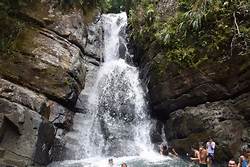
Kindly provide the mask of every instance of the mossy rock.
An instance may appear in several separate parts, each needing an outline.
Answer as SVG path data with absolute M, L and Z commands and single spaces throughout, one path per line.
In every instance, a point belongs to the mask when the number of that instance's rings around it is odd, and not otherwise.
M 60 67 L 56 67 L 49 65 L 34 57 L 26 54 L 22 54 L 18 52 L 12 52 L 8 54 L 3 54 L 0 58 L 0 70 L 1 76 L 13 82 L 24 86 L 41 93 L 45 94 L 50 97 L 58 100 L 67 101 L 70 94 L 74 92 L 75 87 L 77 87 L 76 83 L 73 80 L 65 70 Z
M 0 75 L 4 78 L 13 82 L 29 88 L 30 89 L 46 95 L 50 98 L 53 99 L 66 106 L 73 107 L 76 101 L 77 97 L 84 85 L 84 83 L 80 83 L 76 79 L 78 75 L 85 75 L 83 64 L 79 63 L 75 68 L 74 63 L 71 59 L 82 61 L 80 49 L 71 45 L 52 32 L 46 31 L 28 26 L 26 26 L 17 32 L 19 33 L 9 43 L 8 50 L 2 50 L 0 58 Z M 76 76 L 72 74 L 76 68 L 76 72 L 80 72 Z M 10 27 L 15 24 L 6 24 Z
M 22 21 L 9 17 L 7 13 L 5 11 L 1 11 L 0 9 L 0 23 L 1 21 L 0 28 L 0 46 L 0 50 L 7 50 L 11 44 L 16 38 L 23 29 L 24 29 L 25 25 Z

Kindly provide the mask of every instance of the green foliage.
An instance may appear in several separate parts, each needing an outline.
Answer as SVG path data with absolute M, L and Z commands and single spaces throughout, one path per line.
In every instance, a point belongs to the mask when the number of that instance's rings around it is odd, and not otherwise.
M 136 4 L 136 0 L 108 0 L 109 7 L 107 11 L 106 9 L 107 12 L 114 13 L 118 13 L 123 11 L 127 11 L 125 12 L 129 13 L 129 10 Z
M 212 59 L 220 62 L 227 61 L 232 55 L 249 55 L 250 33 L 250 2 L 247 0 L 179 0 L 179 5 L 176 14 L 163 20 L 157 12 L 157 5 L 149 0 L 142 0 L 136 8 L 130 11 L 129 24 L 131 27 L 131 37 L 140 44 L 142 48 L 150 48 L 152 43 L 156 43 L 160 48 L 159 52 L 164 53 L 164 58 L 165 63 L 175 63 L 185 67 L 197 67 L 199 64 L 208 59 Z
M 79 0 L 80 4 L 83 6 L 93 6 L 98 7 L 103 11 L 101 12 L 108 13 L 106 12 L 113 13 L 118 13 L 122 11 L 124 11 L 128 12 L 130 8 L 134 5 L 136 0 Z
M 7 13 L 4 11 L 0 11 L 0 23 L 1 21 L 0 30 L 0 51 L 8 51 L 10 48 L 14 40 L 18 37 L 25 27 L 25 26 L 24 22 L 21 21 L 14 18 L 9 17 Z
M 153 35 L 156 29 L 154 22 L 155 22 L 156 14 L 156 8 L 154 4 L 152 4 L 150 0 L 144 0 L 137 4 L 137 8 L 133 10 L 130 10 L 129 17 L 129 25 L 131 28 L 131 37 L 135 39 L 133 40 L 137 40 L 144 44 L 146 44 L 148 40 L 149 41 L 153 41 L 152 40 Z

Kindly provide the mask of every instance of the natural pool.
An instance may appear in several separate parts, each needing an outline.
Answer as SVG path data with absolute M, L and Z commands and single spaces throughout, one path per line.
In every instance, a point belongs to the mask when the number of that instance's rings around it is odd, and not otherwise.
M 156 153 L 150 153 L 143 155 L 139 156 L 135 156 L 117 157 L 119 158 L 113 157 L 109 157 L 105 158 L 99 157 L 80 160 L 71 160 L 59 162 L 55 162 L 48 167 L 109 167 L 108 162 L 108 158 L 112 158 L 114 162 L 114 166 L 112 167 L 120 167 L 123 162 L 125 162 L 128 166 L 129 167 L 193 167 L 197 166 L 196 164 L 189 162 L 179 158 L 172 158 L 167 156 L 163 156 Z
M 94 85 L 91 85 L 91 90 L 88 96 L 86 104 L 83 104 L 85 109 L 84 114 L 75 114 L 73 131 L 67 134 L 67 137 L 76 142 L 74 144 L 66 143 L 67 149 L 72 151 L 64 159 L 75 159 L 73 160 L 66 160 L 58 162 L 54 162 L 48 167 L 109 167 L 108 163 L 108 159 L 112 158 L 114 162 L 114 167 L 120 167 L 124 161 L 130 167 L 192 167 L 196 164 L 177 158 L 173 158 L 166 156 L 161 156 L 158 152 L 154 152 L 153 145 L 150 140 L 151 119 L 149 118 L 147 102 L 145 98 L 146 95 L 142 86 L 138 69 L 129 61 L 132 56 L 128 51 L 126 40 L 126 33 L 127 17 L 125 12 L 118 14 L 109 14 L 103 15 L 101 21 L 104 32 L 104 50 L 103 52 L 104 60 L 98 72 Z M 121 50 L 124 48 L 123 53 Z

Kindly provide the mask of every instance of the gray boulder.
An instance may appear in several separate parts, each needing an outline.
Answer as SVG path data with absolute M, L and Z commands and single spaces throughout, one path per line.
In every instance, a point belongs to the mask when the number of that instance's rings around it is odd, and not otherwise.
M 166 121 L 165 125 L 165 129 L 166 137 L 169 142 L 173 143 L 178 151 L 184 155 L 186 153 L 190 151 L 190 147 L 194 144 L 197 146 L 199 142 L 207 142 L 210 136 L 215 140 L 216 144 L 216 152 L 215 156 L 217 161 L 221 162 L 226 161 L 230 158 L 234 157 L 235 158 L 239 157 L 239 153 L 242 147 L 250 142 L 249 134 L 250 130 L 249 121 L 249 108 L 250 94 L 244 94 L 238 98 L 231 100 L 221 101 L 199 105 L 196 107 L 187 107 L 183 109 L 174 112 L 170 114 L 170 118 Z

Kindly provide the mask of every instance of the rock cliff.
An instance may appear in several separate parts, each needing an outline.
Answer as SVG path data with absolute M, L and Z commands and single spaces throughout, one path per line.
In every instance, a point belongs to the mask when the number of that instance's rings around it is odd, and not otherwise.
M 209 46 L 205 47 L 199 45 L 195 49 L 199 54 L 215 54 L 207 57 L 205 61 L 201 60 L 196 66 L 182 66 L 175 62 L 183 60 L 181 56 L 178 58 L 183 48 L 180 46 L 192 47 L 189 40 L 193 40 L 193 44 L 198 39 L 187 37 L 186 44 L 179 46 L 177 42 L 173 42 L 171 46 L 158 43 L 156 31 L 160 31 L 162 22 L 176 19 L 181 9 L 177 6 L 182 3 L 180 1 L 162 0 L 149 4 L 145 11 L 144 16 L 142 8 L 138 8 L 133 12 L 141 15 L 138 20 L 132 17 L 131 22 L 133 40 L 136 46 L 135 59 L 140 67 L 142 76 L 148 85 L 149 93 L 149 98 L 151 105 L 151 114 L 158 122 L 152 130 L 152 140 L 157 143 L 160 142 L 162 126 L 166 134 L 166 138 L 169 142 L 174 144 L 178 152 L 183 155 L 190 151 L 191 146 L 200 142 L 207 142 L 210 135 L 214 139 L 217 144 L 216 153 L 215 157 L 220 163 L 233 157 L 238 158 L 242 146 L 244 146 L 250 143 L 249 136 L 249 110 L 250 72 L 249 67 L 250 57 L 248 48 L 242 52 L 238 51 L 245 47 L 239 48 L 234 48 L 233 43 L 234 37 L 233 32 L 234 26 L 232 21 L 232 29 L 228 35 L 230 38 L 214 51 L 211 53 Z M 176 55 L 172 58 L 177 60 L 173 62 L 166 61 L 166 55 L 173 50 L 170 49 L 175 47 Z M 241 17 L 242 30 L 248 23 L 249 13 Z M 207 30 L 205 26 L 204 29 L 200 28 L 202 33 L 210 33 L 210 30 L 216 31 L 214 26 Z M 155 18 L 148 14 L 149 12 L 153 13 L 163 20 L 153 22 Z M 246 40 L 249 45 L 249 31 L 246 31 Z M 134 34 L 139 26 L 141 30 L 136 37 Z M 203 25 L 209 27 L 213 22 L 211 21 Z M 219 32 L 212 37 L 217 38 L 221 32 Z M 220 60 L 219 55 L 223 55 Z M 154 28 L 158 26 L 159 30 Z M 152 8 L 155 4 L 156 8 Z M 236 45 L 240 45 L 239 41 Z M 185 56 L 189 56 L 188 52 Z M 166 22 L 164 27 L 167 27 Z M 194 55 L 198 57 L 201 55 Z
M 23 0 L 14 2 L 2 0 L 0 4 L 0 19 L 1 23 L 0 28 L 1 40 L 0 55 L 0 104 L 1 108 L 0 117 L 0 166 L 8 165 L 11 166 L 43 166 L 58 158 L 61 148 L 59 138 L 63 138 L 65 132 L 71 129 L 74 114 L 77 110 L 75 106 L 78 97 L 85 84 L 85 78 L 88 65 L 98 66 L 100 58 L 97 55 L 100 49 L 95 49 L 94 45 L 97 45 L 91 29 L 89 25 L 97 19 L 98 11 L 94 9 L 89 9 L 89 13 L 84 13 L 80 5 L 74 2 L 48 0 L 36 1 Z

